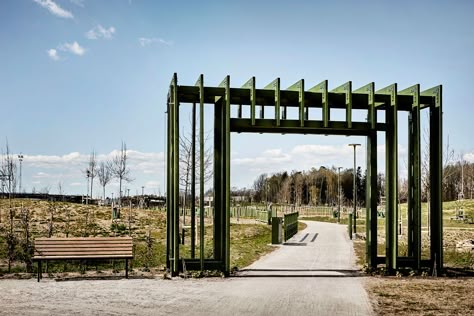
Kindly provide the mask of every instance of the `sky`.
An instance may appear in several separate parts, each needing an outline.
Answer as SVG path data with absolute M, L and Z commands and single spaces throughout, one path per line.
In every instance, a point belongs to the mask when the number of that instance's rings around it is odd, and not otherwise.
M 129 152 L 129 164 L 134 181 L 124 185 L 133 194 L 140 194 L 143 185 L 145 194 L 164 194 L 165 113 L 167 93 L 173 73 L 178 73 L 179 85 L 193 85 L 202 72 L 207 86 L 217 86 L 227 74 L 231 77 L 231 86 L 239 87 L 254 75 L 259 89 L 279 76 L 283 89 L 303 78 L 308 87 L 327 79 L 331 89 L 351 80 L 354 89 L 371 82 L 379 89 L 397 81 L 400 90 L 419 82 L 422 90 L 443 84 L 444 136 L 458 156 L 474 162 L 472 85 L 474 81 L 474 1 L 226 1 L 54 0 L 2 0 L 0 4 L 0 107 L 1 111 L 0 144 L 4 152 L 6 141 L 14 155 L 22 153 L 22 192 L 47 190 L 58 194 L 58 182 L 68 194 L 85 194 L 87 183 L 84 173 L 90 152 L 97 152 L 99 160 L 110 159 L 125 141 Z M 249 187 L 258 174 L 333 166 L 352 167 L 353 151 L 346 144 L 357 142 L 362 145 L 357 154 L 358 165 L 363 165 L 365 160 L 365 138 L 356 137 L 232 134 L 231 185 L 237 187 Z M 406 175 L 403 163 L 407 145 L 406 116 L 400 115 L 400 177 Z M 383 138 L 379 143 L 380 171 L 383 172 Z M 107 196 L 119 189 L 115 181 L 107 189 Z M 101 197 L 102 191 L 96 182 L 93 197 Z

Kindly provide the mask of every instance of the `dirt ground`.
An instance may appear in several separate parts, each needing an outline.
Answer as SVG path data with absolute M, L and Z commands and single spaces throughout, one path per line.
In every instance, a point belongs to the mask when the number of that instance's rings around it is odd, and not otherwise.
M 379 315 L 473 315 L 474 311 L 474 301 L 473 297 L 474 289 L 474 278 L 407 278 L 385 277 L 370 277 L 365 279 L 365 287 L 369 293 L 374 311 Z

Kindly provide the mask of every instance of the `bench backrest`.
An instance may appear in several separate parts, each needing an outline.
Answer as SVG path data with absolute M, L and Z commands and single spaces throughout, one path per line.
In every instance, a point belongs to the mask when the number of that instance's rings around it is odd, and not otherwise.
M 35 251 L 33 259 L 48 259 L 52 260 L 57 259 L 67 259 L 110 258 L 125 259 L 133 257 L 133 241 L 131 237 L 85 237 L 81 238 L 35 238 Z

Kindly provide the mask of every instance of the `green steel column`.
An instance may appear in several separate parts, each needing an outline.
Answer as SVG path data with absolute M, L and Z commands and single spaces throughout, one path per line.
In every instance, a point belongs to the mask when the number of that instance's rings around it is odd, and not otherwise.
M 225 150 L 223 167 L 225 167 L 224 171 L 225 173 L 225 179 L 224 183 L 225 187 L 225 195 L 224 202 L 225 208 L 223 213 L 225 217 L 225 246 L 224 267 L 224 271 L 225 275 L 229 275 L 230 271 L 230 163 L 231 159 L 230 154 L 231 143 L 230 136 L 230 115 L 231 111 L 230 104 L 230 76 L 227 76 L 225 100 L 225 106 L 223 120 L 225 124 L 224 130 L 226 131 L 224 136 L 225 142 L 224 146 Z M 263 104 L 262 106 L 262 119 L 263 117 Z
M 171 162 L 170 155 L 171 151 L 170 136 L 171 136 L 170 129 L 171 125 L 170 116 L 170 95 L 168 95 L 168 99 L 166 115 L 167 117 L 167 132 L 166 136 L 167 140 L 166 163 L 167 168 L 166 169 L 166 204 L 167 218 L 166 225 L 167 229 L 166 252 L 166 268 L 170 270 L 170 252 L 172 236 L 171 233 L 171 206 L 170 202 L 171 198 L 170 191 L 170 160 Z
M 367 165 L 366 170 L 366 254 L 366 261 L 370 267 L 375 268 L 377 265 L 377 202 L 378 198 L 377 181 L 377 134 L 376 127 L 377 119 L 375 105 L 375 84 L 372 82 L 352 92 L 354 93 L 367 94 L 368 98 L 368 115 L 367 119 L 370 126 L 371 131 L 367 139 L 367 152 L 366 161 Z
M 420 269 L 421 265 L 421 162 L 420 157 L 421 153 L 420 140 L 420 87 L 418 84 L 399 92 L 399 95 L 408 95 L 412 96 L 413 100 L 412 106 L 409 113 L 408 152 L 408 206 L 407 210 L 408 224 L 408 256 L 414 258 L 414 268 Z
M 195 248 L 196 242 L 195 238 L 196 232 L 195 206 L 196 188 L 196 148 L 195 144 L 196 140 L 196 104 L 194 101 L 192 108 L 192 146 L 191 150 L 192 158 L 191 156 L 192 161 L 191 174 L 191 196 L 192 194 L 191 203 L 191 258 L 195 258 Z
M 222 178 L 222 139 L 223 135 L 222 126 L 223 99 L 221 98 L 215 102 L 214 109 L 214 202 L 214 217 L 213 228 L 214 234 L 213 238 L 214 244 L 214 260 L 222 260 L 222 209 L 222 189 L 223 185 Z
M 431 238 L 431 258 L 434 268 L 436 264 L 436 271 L 443 269 L 443 240 L 442 236 L 443 232 L 442 190 L 442 174 L 443 170 L 442 161 L 442 86 L 437 86 L 422 93 L 422 95 L 432 95 L 434 103 L 430 106 L 430 195 L 430 216 Z
M 311 92 L 321 93 L 322 101 L 322 111 L 323 125 L 324 127 L 328 127 L 329 122 L 330 118 L 330 111 L 328 99 L 328 80 L 324 80 L 324 81 L 315 86 L 308 90 Z
M 200 117 L 199 121 L 200 125 L 199 132 L 200 151 L 199 149 L 200 155 L 199 157 L 200 161 L 199 165 L 200 167 L 200 195 L 199 199 L 200 203 L 200 213 L 199 211 L 200 219 L 200 263 L 201 271 L 205 270 L 204 269 L 204 228 L 205 224 L 204 219 L 204 164 L 204 103 L 204 81 L 202 73 L 198 80 L 199 91 L 200 107 L 200 112 L 199 110 Z
M 173 92 L 174 96 L 173 97 L 174 101 L 173 108 L 173 140 L 172 138 L 173 146 L 173 175 L 172 173 L 173 181 L 172 185 L 173 187 L 173 208 L 174 220 L 173 224 L 174 228 L 174 232 L 173 267 L 173 274 L 177 274 L 179 271 L 179 225 L 179 105 L 178 94 L 177 75 L 175 74 L 173 82 L 174 87 Z
M 414 145 L 414 130 L 413 113 L 414 112 L 410 111 L 408 119 L 408 186 L 407 209 L 407 237 L 408 257 L 414 257 L 414 251 L 416 247 L 414 243 L 415 235 L 414 217 L 415 211 L 415 203 L 414 180 L 414 154 L 415 150 Z
M 398 141 L 397 102 L 397 84 L 393 84 L 376 92 L 379 94 L 385 94 L 390 96 L 390 104 L 385 104 L 386 118 L 386 202 L 386 266 L 390 273 L 397 269 L 398 241 L 397 229 L 398 195 Z
M 421 249 L 422 245 L 421 232 L 421 228 L 422 224 L 421 219 L 422 210 L 421 203 L 421 179 L 422 175 L 421 170 L 421 129 L 420 124 L 421 118 L 419 101 L 417 106 L 413 108 L 412 113 L 413 137 L 412 141 L 413 143 L 413 185 L 412 189 L 414 198 L 413 203 L 413 255 L 415 259 L 415 269 L 421 269 Z M 419 86 L 418 88 L 418 96 L 419 94 Z
M 367 261 L 370 265 L 373 268 L 377 267 L 377 222 L 378 218 L 377 213 L 378 191 L 377 186 L 377 132 L 374 130 L 368 138 L 367 149 L 367 158 L 368 162 L 367 169 L 367 193 L 366 202 L 369 206 L 367 213 L 369 221 L 366 225 L 367 229 L 367 238 L 368 242 L 366 246 L 367 248 Z

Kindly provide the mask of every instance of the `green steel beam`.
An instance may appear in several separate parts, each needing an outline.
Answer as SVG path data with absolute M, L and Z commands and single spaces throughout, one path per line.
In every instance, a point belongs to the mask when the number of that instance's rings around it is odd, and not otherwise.
M 256 124 L 255 123 L 255 117 L 256 97 L 256 88 L 255 77 L 253 77 L 247 81 L 242 87 L 242 88 L 249 89 L 250 91 L 250 95 L 251 117 L 252 125 Z M 221 86 L 220 84 L 219 87 L 224 87 L 221 82 Z
M 386 266 L 390 273 L 397 269 L 398 241 L 397 229 L 398 207 L 398 142 L 397 97 L 397 84 L 393 84 L 376 92 L 379 94 L 385 94 L 390 96 L 390 104 L 386 105 L 385 109 L 386 115 L 386 195 L 386 260 L 387 258 Z
M 420 124 L 420 85 L 418 84 L 398 92 L 399 95 L 410 95 L 413 99 L 413 104 L 412 109 L 409 113 L 408 154 L 408 186 L 409 190 L 408 199 L 408 226 L 408 255 L 414 258 L 415 262 L 414 266 L 417 270 L 421 268 L 421 158 L 421 152 L 420 139 L 421 135 Z
M 322 99 L 322 118 L 324 123 L 324 127 L 328 127 L 329 119 L 330 121 L 330 109 L 329 105 L 328 88 L 328 80 L 324 80 L 324 81 L 313 87 L 308 91 L 310 92 L 321 93 Z
M 338 87 L 333 89 L 331 92 L 345 95 L 346 115 L 346 123 L 348 128 L 352 128 L 352 82 L 350 81 Z
M 274 90 L 275 98 L 275 116 L 276 126 L 279 126 L 280 124 L 280 78 L 278 78 L 263 88 L 265 89 Z
M 200 235 L 200 270 L 204 272 L 204 224 L 205 226 L 204 217 L 204 158 L 204 79 L 202 73 L 195 85 L 199 87 L 199 101 L 200 105 L 199 116 L 200 114 L 199 123 L 200 124 L 199 131 L 199 139 L 200 147 L 199 151 L 200 153 L 199 157 L 200 161 L 199 165 L 200 169 L 199 177 L 200 189 L 200 196 L 199 200 L 200 206 Z
M 443 212 L 442 205 L 442 175 L 443 171 L 442 160 L 442 86 L 440 85 L 422 92 L 421 96 L 428 96 L 432 98 L 432 103 L 430 107 L 430 183 L 430 223 L 431 241 L 430 250 L 433 272 L 443 269 L 443 240 L 442 236 L 443 230 L 443 225 L 442 216 Z
M 324 128 L 323 121 L 307 121 L 304 127 L 300 127 L 300 120 L 284 120 L 280 121 L 280 126 L 275 126 L 274 120 L 270 119 L 259 120 L 252 126 L 250 119 L 240 119 L 230 118 L 230 126 L 231 132 L 244 133 L 268 133 L 291 134 L 312 134 L 335 135 L 355 135 L 366 136 L 370 134 L 369 124 L 365 122 L 354 122 L 352 128 L 347 128 L 346 123 L 337 121 L 329 122 L 328 128 Z M 385 131 L 386 127 L 386 123 L 377 123 L 376 128 L 377 131 Z
M 305 98 L 304 83 L 304 79 L 299 80 L 299 81 L 287 88 L 287 90 L 294 91 L 298 91 L 299 95 L 298 99 L 299 107 L 299 114 L 300 126 L 304 128 L 305 122 Z

